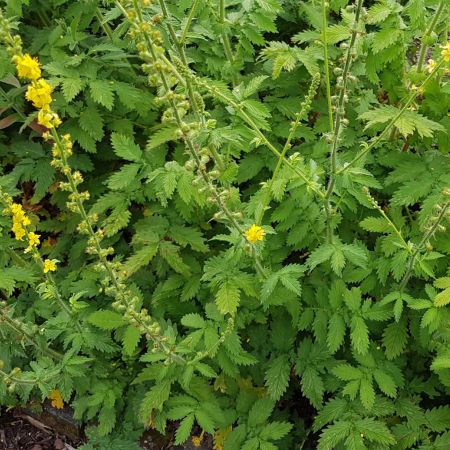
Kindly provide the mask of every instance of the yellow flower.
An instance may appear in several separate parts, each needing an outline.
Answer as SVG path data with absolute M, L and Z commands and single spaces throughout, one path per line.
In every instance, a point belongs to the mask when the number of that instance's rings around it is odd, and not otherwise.
M 14 59 L 19 77 L 29 79 L 35 81 L 41 77 L 41 72 L 38 59 L 36 57 L 32 57 L 28 54 L 21 56 L 16 56 Z
M 443 46 L 441 46 L 442 49 L 441 54 L 445 62 L 450 62 L 450 41 L 449 41 Z
M 192 438 L 191 439 L 194 446 L 195 447 L 200 447 L 201 444 L 203 440 L 204 436 L 204 432 L 203 430 L 199 436 L 192 436 Z
M 24 228 L 23 228 L 21 224 L 16 222 L 16 223 L 13 224 L 12 230 L 15 236 L 15 239 L 18 240 L 22 240 L 26 234 L 26 232 Z
M 40 79 L 32 83 L 28 88 L 26 94 L 26 99 L 32 102 L 35 107 L 39 109 L 49 106 L 52 101 L 52 88 L 45 79 Z
M 61 395 L 60 391 L 56 389 L 55 389 L 53 390 L 52 390 L 48 398 L 51 400 L 51 404 L 54 408 L 59 409 L 63 409 L 64 407 L 64 402 Z
M 10 208 L 13 215 L 17 215 L 23 213 L 24 213 L 22 205 L 15 203 L 13 203 Z
M 39 245 L 40 241 L 40 235 L 37 234 L 33 232 L 31 232 L 27 234 L 29 245 L 29 249 L 38 245 Z
M 428 72 L 429 73 L 433 72 L 436 66 L 436 62 L 432 59 L 428 59 L 428 64 L 427 62 L 426 68 Z
M 246 229 L 245 235 L 246 239 L 251 243 L 256 243 L 257 241 L 261 241 L 263 240 L 265 235 L 265 231 L 261 228 L 263 227 L 253 224 L 247 231 Z
M 56 263 L 52 260 L 47 259 L 44 261 L 44 265 L 43 269 L 44 273 L 52 272 L 56 271 Z
M 25 215 L 21 218 L 21 222 L 23 226 L 29 226 L 31 224 L 31 220 L 26 216 Z
M 214 439 L 214 450 L 223 450 L 225 441 L 228 436 L 232 431 L 232 427 L 231 425 L 225 428 L 222 428 L 216 431 L 213 437 Z
M 57 113 L 55 113 L 48 108 L 49 107 L 45 107 L 39 111 L 38 116 L 38 123 L 50 129 L 50 128 L 57 127 L 62 123 Z

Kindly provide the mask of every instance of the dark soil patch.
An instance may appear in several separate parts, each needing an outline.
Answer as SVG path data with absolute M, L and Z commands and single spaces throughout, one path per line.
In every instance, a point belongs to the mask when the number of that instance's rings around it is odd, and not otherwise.
M 61 433 L 18 408 L 10 411 L 2 410 L 0 414 L 0 450 L 72 450 L 76 448 L 81 441 Z

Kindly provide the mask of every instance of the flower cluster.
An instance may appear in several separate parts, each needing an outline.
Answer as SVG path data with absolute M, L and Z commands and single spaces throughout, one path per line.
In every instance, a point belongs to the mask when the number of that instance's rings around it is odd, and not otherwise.
M 445 62 L 450 62 L 450 41 L 448 41 L 445 45 L 441 46 L 442 52 L 441 50 L 441 54 Z
M 31 221 L 23 209 L 22 205 L 16 203 L 12 203 L 9 208 L 8 213 L 12 215 L 12 230 L 16 239 L 21 241 L 25 238 L 27 239 L 28 245 L 27 249 L 24 251 L 27 253 L 31 251 L 40 244 L 40 235 L 39 235 L 32 231 L 28 231 L 28 226 L 31 225 Z
M 53 88 L 45 79 L 41 78 L 41 71 L 39 61 L 36 57 L 33 57 L 28 54 L 22 54 L 19 43 L 14 46 L 10 44 L 9 48 L 9 52 L 13 54 L 12 60 L 16 66 L 17 73 L 21 79 L 30 80 L 31 84 L 27 87 L 25 98 L 32 103 L 34 107 L 38 109 L 38 123 L 49 129 L 60 126 L 61 122 L 59 116 L 51 108 Z M 15 42 L 15 38 L 11 38 L 11 42 Z
M 15 62 L 18 74 L 19 77 L 23 79 L 28 79 L 34 81 L 38 80 L 41 76 L 41 72 L 40 65 L 38 59 L 27 54 L 23 55 L 18 55 L 13 58 L 13 62 Z

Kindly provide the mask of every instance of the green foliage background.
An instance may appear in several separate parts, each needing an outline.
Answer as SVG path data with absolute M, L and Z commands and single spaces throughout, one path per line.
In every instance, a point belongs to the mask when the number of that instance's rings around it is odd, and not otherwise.
M 49 143 L 45 143 L 6 50 L 0 46 L 0 188 L 24 205 L 42 237 L 41 254 L 60 261 L 55 279 L 70 314 L 57 303 L 49 281 L 10 233 L 10 217 L 0 218 L 1 359 L 4 383 L 0 385 L 0 404 L 10 405 L 48 397 L 52 389 L 58 389 L 79 420 L 89 424 L 90 443 L 83 448 L 131 448 L 146 425 L 164 433 L 168 424 L 177 423 L 176 442 L 181 444 L 200 429 L 215 436 L 217 450 L 328 449 L 450 449 L 450 240 L 445 228 L 449 211 L 449 81 L 446 61 L 430 76 L 425 63 L 430 57 L 439 63 L 448 32 L 449 6 L 446 0 L 385 0 L 353 5 L 344 0 L 330 2 L 278 0 L 211 1 L 207 0 L 98 2 L 94 0 L 9 0 L 3 3 L 4 16 L 16 19 L 26 52 L 39 56 L 45 76 L 55 88 L 53 107 L 63 119 L 61 133 L 70 133 L 75 144 L 69 167 L 83 172 L 89 214 L 98 214 L 103 248 L 114 248 L 113 262 L 128 289 L 129 307 L 141 317 L 152 316 L 151 332 L 144 332 L 120 302 L 96 255 L 84 251 L 91 246 L 88 235 L 78 234 L 79 213 L 66 205 L 68 194 L 57 187 L 65 177 L 54 168 Z M 266 236 L 255 244 L 248 243 L 241 232 L 261 220 Z M 179 123 L 162 81 L 165 70 L 183 126 Z M 152 61 L 145 32 L 163 50 Z M 335 122 L 330 123 L 327 95 L 329 85 Z M 152 25 L 141 34 L 134 27 L 141 21 Z M 232 427 L 223 448 L 219 437 Z M 285 160 L 278 156 L 289 138 Z M 345 73 L 346 57 L 352 64 Z

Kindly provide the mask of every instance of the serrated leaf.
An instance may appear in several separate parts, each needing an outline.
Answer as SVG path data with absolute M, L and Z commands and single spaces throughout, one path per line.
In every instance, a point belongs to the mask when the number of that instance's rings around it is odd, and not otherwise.
M 64 97 L 67 102 L 71 102 L 78 94 L 82 90 L 84 85 L 84 81 L 80 78 L 64 78 L 62 81 L 62 90 Z
M 200 329 L 205 328 L 206 324 L 205 320 L 198 314 L 191 313 L 186 315 L 182 317 L 181 322 L 184 326 L 192 328 L 196 328 Z
M 289 359 L 287 355 L 281 355 L 270 361 L 265 375 L 265 383 L 268 388 L 269 395 L 275 400 L 279 400 L 283 394 L 286 390 L 289 382 L 290 370 L 290 366 Z
M 129 161 L 140 162 L 142 158 L 142 152 L 140 148 L 134 141 L 132 137 L 124 135 L 117 133 L 113 133 L 111 137 L 111 143 L 113 147 L 115 154 L 120 157 Z
M 109 81 L 103 80 L 94 80 L 89 83 L 90 91 L 92 98 L 96 103 L 101 105 L 111 111 L 114 103 L 114 96 L 113 89 Z
M 390 397 L 395 398 L 397 395 L 396 384 L 393 378 L 388 374 L 380 369 L 375 369 L 373 373 L 374 378 L 380 389 L 383 393 Z
M 345 322 L 341 314 L 335 312 L 331 317 L 328 323 L 327 345 L 329 350 L 331 354 L 335 353 L 341 346 L 344 340 L 346 327 Z
M 332 369 L 332 373 L 341 380 L 344 381 L 360 380 L 363 376 L 363 372 L 358 368 L 354 367 L 349 364 L 339 364 Z
M 278 440 L 288 434 L 292 428 L 292 424 L 285 422 L 272 422 L 267 425 L 265 425 L 260 434 L 260 438 L 266 440 Z
M 366 409 L 371 410 L 373 407 L 375 400 L 375 392 L 372 383 L 369 379 L 365 378 L 362 378 L 360 382 L 360 398 L 362 403 Z
M 116 329 L 126 324 L 125 323 L 123 316 L 116 312 L 107 310 L 99 310 L 91 314 L 88 319 L 90 323 L 91 323 L 99 328 L 106 330 L 111 330 Z
M 135 351 L 140 340 L 141 336 L 139 329 L 135 327 L 130 325 L 125 331 L 123 338 L 124 353 L 128 355 L 132 355 Z
M 232 281 L 228 280 L 221 284 L 217 292 L 215 300 L 217 306 L 219 310 L 222 314 L 229 314 L 234 315 L 237 310 L 239 304 L 240 298 L 240 290 L 236 284 Z
M 176 435 L 175 444 L 178 445 L 182 444 L 188 439 L 191 434 L 191 431 L 194 423 L 195 417 L 193 413 L 188 415 L 180 422 L 180 424 L 176 431 Z
M 369 346 L 369 335 L 368 328 L 363 318 L 358 316 L 354 316 L 351 320 L 350 324 L 350 335 L 352 346 L 357 353 L 363 354 L 367 353 Z
M 165 143 L 173 140 L 177 140 L 177 134 L 178 126 L 171 126 L 167 127 L 161 129 L 150 135 L 146 148 L 150 150 L 157 148 Z

